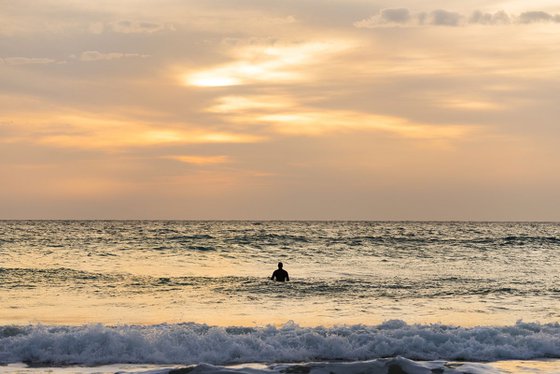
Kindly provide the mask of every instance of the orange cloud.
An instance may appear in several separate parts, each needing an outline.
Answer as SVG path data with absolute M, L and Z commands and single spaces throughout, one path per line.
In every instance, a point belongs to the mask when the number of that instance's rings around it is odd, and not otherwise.
M 179 156 L 171 156 L 167 158 L 179 161 L 184 163 L 198 165 L 205 165 L 220 164 L 227 163 L 231 161 L 229 157 L 224 155 L 212 156 L 187 155 L 186 155 Z
M 503 106 L 495 102 L 473 99 L 454 98 L 441 101 L 441 106 L 451 108 L 464 110 L 479 111 L 498 110 L 503 108 Z
M 286 110 L 286 108 L 293 107 L 297 105 L 293 100 L 284 97 L 267 95 L 249 96 L 223 96 L 216 99 L 215 104 L 207 108 L 206 111 L 214 113 L 228 113 L 253 112 L 253 113 L 258 111 L 262 112 L 282 110 Z
M 61 147 L 88 149 L 112 149 L 126 147 L 136 147 L 179 144 L 214 143 L 248 143 L 262 141 L 262 136 L 219 131 L 207 130 L 195 125 L 178 123 L 140 123 L 136 121 L 124 118 L 114 118 L 82 114 L 54 115 L 50 113 L 40 113 L 24 119 L 16 118 L 7 118 L 3 121 L 10 124 L 10 135 L 3 137 L 0 141 L 5 142 L 29 142 Z
M 428 139 L 447 139 L 458 138 L 466 134 L 470 130 L 466 126 L 452 125 L 438 126 L 434 125 L 413 123 L 398 117 L 377 115 L 364 113 L 334 110 L 327 110 L 323 111 L 310 111 L 285 114 L 273 114 L 261 116 L 256 119 L 261 122 L 272 124 L 277 132 L 295 135 L 320 135 L 326 133 L 340 131 L 367 130 L 386 132 L 409 138 Z
M 416 123 L 397 116 L 381 115 L 354 111 L 306 107 L 284 97 L 266 96 L 245 97 L 235 96 L 229 96 L 218 99 L 215 105 L 210 106 L 207 110 L 212 112 L 227 114 L 224 119 L 241 124 L 254 123 L 268 126 L 275 132 L 288 135 L 316 136 L 336 132 L 363 131 L 378 131 L 390 133 L 407 138 L 428 139 L 450 139 L 459 138 L 474 130 L 474 126 L 454 125 L 439 125 Z

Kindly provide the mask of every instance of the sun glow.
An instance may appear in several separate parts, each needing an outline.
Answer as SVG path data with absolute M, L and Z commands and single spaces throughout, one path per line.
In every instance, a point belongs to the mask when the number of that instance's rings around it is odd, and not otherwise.
M 182 82 L 187 85 L 201 87 L 216 87 L 249 84 L 261 82 L 286 83 L 303 80 L 311 74 L 304 73 L 301 69 L 312 64 L 325 60 L 352 47 L 356 44 L 345 41 L 330 41 L 328 42 L 315 42 L 293 45 L 271 46 L 249 46 L 231 51 L 233 62 L 227 64 L 191 72 L 183 75 Z
M 215 104 L 207 108 L 206 111 L 213 113 L 231 113 L 251 111 L 260 111 L 264 112 L 272 110 L 284 110 L 288 107 L 292 107 L 296 105 L 292 100 L 278 96 L 270 96 L 260 95 L 258 96 L 247 97 L 239 96 L 225 96 L 217 99 Z
M 192 76 L 186 76 L 184 80 L 187 85 L 197 86 L 202 87 L 220 87 L 231 86 L 235 85 L 240 84 L 241 80 L 231 76 L 226 75 L 228 74 L 218 75 L 221 73 L 213 71 L 215 72 L 203 72 L 191 75 Z

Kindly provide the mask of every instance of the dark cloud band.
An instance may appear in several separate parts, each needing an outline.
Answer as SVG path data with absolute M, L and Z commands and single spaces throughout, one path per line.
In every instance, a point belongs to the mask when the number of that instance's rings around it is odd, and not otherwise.
M 388 8 L 381 10 L 376 14 L 368 18 L 354 22 L 354 26 L 360 28 L 371 28 L 389 26 L 426 26 L 430 25 L 437 26 L 487 25 L 529 24 L 538 23 L 560 23 L 560 14 L 553 14 L 542 11 L 529 11 L 521 13 L 518 15 L 509 14 L 503 10 L 495 12 L 485 12 L 478 10 L 474 11 L 469 15 L 442 9 L 438 9 L 428 12 L 416 12 L 406 8 Z

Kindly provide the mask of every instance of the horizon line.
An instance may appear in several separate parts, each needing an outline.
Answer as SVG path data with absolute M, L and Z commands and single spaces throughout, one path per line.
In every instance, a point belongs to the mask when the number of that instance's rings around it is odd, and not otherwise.
M 92 222 L 144 222 L 148 221 L 153 222 L 157 221 L 172 222 L 365 222 L 386 222 L 428 223 L 560 223 L 560 220 L 472 220 L 452 219 L 448 220 L 432 219 L 185 219 L 163 218 L 80 218 L 78 219 L 72 218 L 0 218 L 0 222 L 20 221 L 59 222 L 73 221 Z

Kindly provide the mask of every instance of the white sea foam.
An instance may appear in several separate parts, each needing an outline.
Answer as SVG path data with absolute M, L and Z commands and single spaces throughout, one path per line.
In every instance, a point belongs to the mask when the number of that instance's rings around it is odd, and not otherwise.
M 269 326 L 256 328 L 242 327 L 213 327 L 193 323 L 144 326 L 118 326 L 112 327 L 100 325 L 74 326 L 55 326 L 33 325 L 23 327 L 9 326 L 0 327 L 0 363 L 26 362 L 43 365 L 67 365 L 71 364 L 94 365 L 121 363 L 186 364 L 208 363 L 216 365 L 253 362 L 302 362 L 343 360 L 352 361 L 401 356 L 416 360 L 447 360 L 492 361 L 506 359 L 560 358 L 560 324 L 518 323 L 512 326 L 467 328 L 442 325 L 411 325 L 399 320 L 392 320 L 376 326 L 353 325 L 327 328 L 321 327 L 309 328 L 290 323 L 280 327 Z

